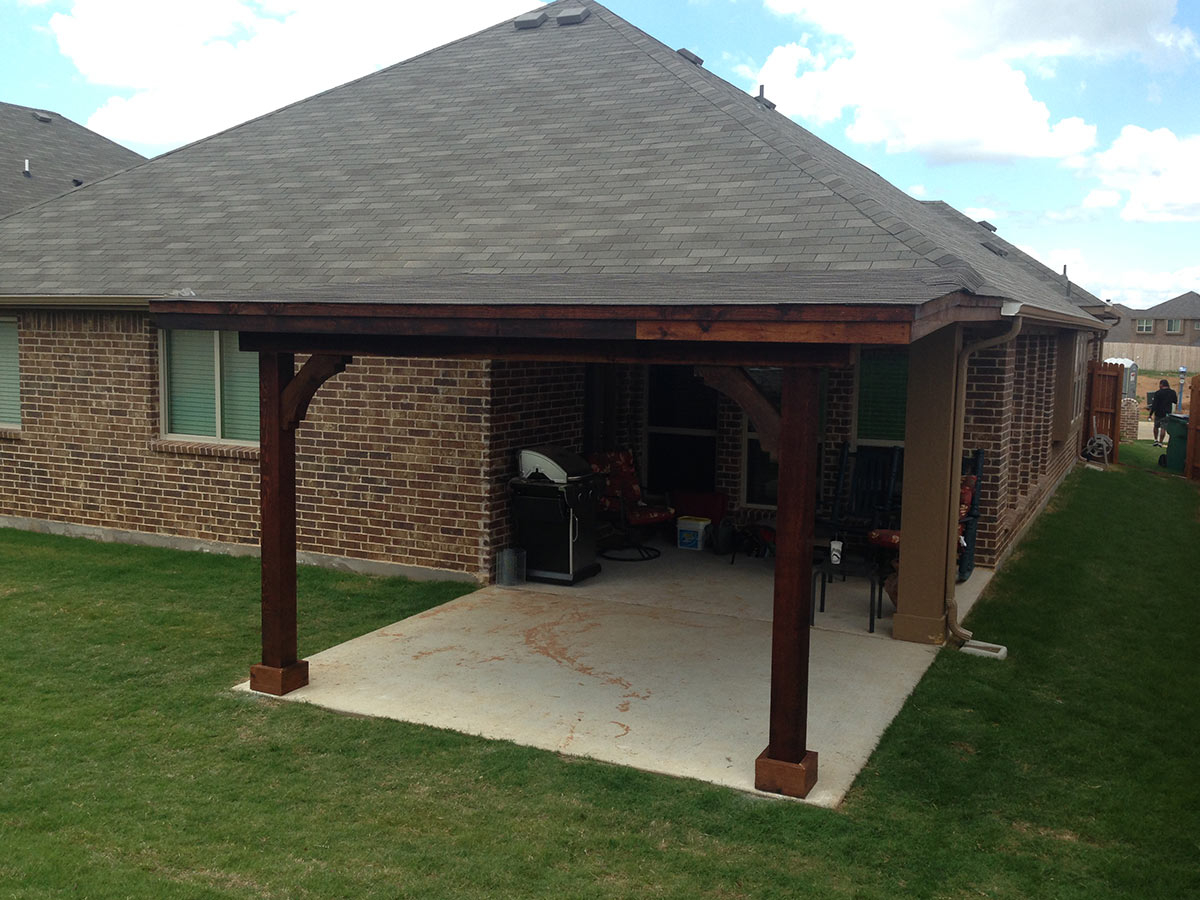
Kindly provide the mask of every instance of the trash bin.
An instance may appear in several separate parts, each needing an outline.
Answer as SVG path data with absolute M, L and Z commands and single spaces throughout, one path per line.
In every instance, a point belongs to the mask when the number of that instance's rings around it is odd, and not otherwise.
M 1169 437 L 1169 441 L 1165 455 L 1165 466 L 1167 470 L 1183 474 L 1186 460 L 1186 450 L 1189 416 L 1173 413 L 1165 418 L 1164 426 Z

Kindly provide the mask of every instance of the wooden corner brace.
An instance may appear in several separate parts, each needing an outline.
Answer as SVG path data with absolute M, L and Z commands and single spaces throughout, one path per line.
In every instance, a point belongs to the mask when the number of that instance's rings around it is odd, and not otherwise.
M 344 370 L 352 360 L 351 356 L 315 354 L 309 358 L 286 386 L 282 393 L 280 413 L 281 417 L 280 425 L 284 430 L 293 431 L 305 417 L 310 403 L 316 392 L 325 381 Z

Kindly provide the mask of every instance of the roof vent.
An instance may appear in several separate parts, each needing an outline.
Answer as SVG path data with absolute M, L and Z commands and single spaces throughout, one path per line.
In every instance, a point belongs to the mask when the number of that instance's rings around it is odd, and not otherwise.
M 556 17 L 557 24 L 561 26 L 566 25 L 580 24 L 588 18 L 590 14 L 590 10 L 584 6 L 565 7 Z
M 33 117 L 38 121 L 44 123 L 48 123 L 52 121 L 52 116 L 48 113 L 36 110 L 32 112 Z
M 1008 251 L 998 244 L 991 241 L 985 241 L 981 244 L 990 251 L 1001 257 L 1005 257 L 1008 255 Z
M 995 233 L 998 228 L 991 223 L 985 220 L 979 220 L 977 224 L 985 228 L 989 231 Z
M 535 29 L 544 23 L 547 18 L 547 14 L 543 11 L 535 11 L 517 17 L 514 21 L 515 28 L 519 30 Z
M 764 85 L 760 85 L 759 95 L 753 99 L 768 110 L 773 110 L 776 108 L 776 104 L 766 98 L 764 94 Z
M 691 51 L 685 48 L 680 48 L 676 52 L 685 59 L 698 66 L 703 66 L 703 59 Z
M 82 179 L 77 178 L 73 178 L 72 181 L 73 186 L 78 187 L 84 183 Z

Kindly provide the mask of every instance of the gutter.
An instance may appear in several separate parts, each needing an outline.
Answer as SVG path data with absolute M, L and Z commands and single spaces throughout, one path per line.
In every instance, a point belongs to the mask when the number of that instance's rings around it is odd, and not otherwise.
M 142 296 L 117 295 L 111 296 L 76 296 L 0 295 L 0 308 L 79 309 L 149 310 L 150 297 Z
M 1022 303 L 1007 301 L 1001 306 L 1001 317 L 1012 319 L 1008 330 L 1002 334 L 964 346 L 959 352 L 957 373 L 954 418 L 956 425 L 952 458 L 961 462 L 963 450 L 963 424 L 965 416 L 967 371 L 970 358 L 974 353 L 1013 341 L 1021 332 L 1024 320 L 1016 314 L 1021 311 Z M 953 640 L 965 643 L 971 640 L 973 634 L 962 627 L 958 620 L 958 611 L 954 588 L 955 580 L 947 571 L 945 598 L 946 626 Z M 952 522 L 957 522 L 958 494 L 956 490 L 958 474 L 950 490 L 953 506 Z

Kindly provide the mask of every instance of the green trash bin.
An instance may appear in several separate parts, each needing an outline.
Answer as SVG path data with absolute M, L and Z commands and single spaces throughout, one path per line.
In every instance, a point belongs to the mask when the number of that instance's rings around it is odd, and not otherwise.
M 1168 470 L 1182 474 L 1185 466 L 1189 416 L 1173 413 L 1165 418 L 1164 426 L 1169 437 L 1169 441 L 1165 455 L 1165 466 Z

